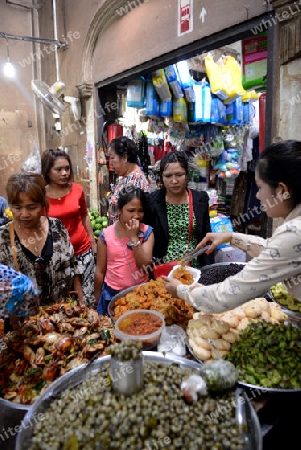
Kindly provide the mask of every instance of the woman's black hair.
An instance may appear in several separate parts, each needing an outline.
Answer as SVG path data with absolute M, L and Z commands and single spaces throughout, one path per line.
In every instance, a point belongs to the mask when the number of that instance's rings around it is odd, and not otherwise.
M 46 150 L 42 153 L 41 160 L 41 164 L 42 174 L 47 184 L 49 184 L 50 180 L 49 175 L 51 169 L 54 165 L 56 160 L 59 158 L 65 159 L 68 161 L 70 168 L 70 172 L 69 181 L 74 181 L 74 175 L 71 160 L 69 154 L 67 154 L 63 149 L 57 148 L 53 148 L 55 149 L 50 149 Z
M 260 179 L 271 187 L 276 188 L 279 183 L 285 183 L 290 191 L 291 199 L 293 208 L 301 202 L 301 141 L 293 140 L 288 140 L 270 144 L 260 155 L 257 165 L 258 174 Z
M 20 201 L 20 194 L 26 194 L 33 202 L 41 205 L 48 213 L 49 205 L 48 200 L 46 196 L 46 192 L 45 187 L 46 183 L 42 175 L 37 173 L 25 172 L 14 174 L 9 177 L 6 187 L 8 202 L 11 205 L 18 204 Z
M 138 163 L 138 150 L 136 144 L 130 139 L 125 136 L 121 136 L 114 139 L 109 143 L 109 147 L 121 158 L 122 158 L 126 157 L 128 162 L 131 163 Z
M 117 203 L 118 209 L 121 210 L 124 206 L 135 198 L 138 198 L 141 202 L 143 209 L 144 212 L 146 208 L 146 199 L 145 192 L 141 189 L 133 185 L 129 185 L 120 191 Z
M 162 180 L 163 172 L 165 171 L 167 166 L 171 163 L 179 163 L 181 167 L 185 170 L 186 175 L 188 175 L 188 159 L 184 151 L 170 151 L 169 153 L 165 154 L 161 161 L 160 162 L 160 172 L 161 182 Z

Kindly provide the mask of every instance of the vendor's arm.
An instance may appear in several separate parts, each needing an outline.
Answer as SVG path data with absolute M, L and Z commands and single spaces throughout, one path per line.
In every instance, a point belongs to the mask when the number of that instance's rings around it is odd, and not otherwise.
M 207 233 L 203 240 L 198 244 L 196 248 L 201 248 L 209 244 L 210 246 L 206 253 L 211 254 L 218 246 L 226 243 L 230 243 L 230 245 L 244 251 L 252 257 L 258 256 L 259 254 L 266 245 L 266 240 L 258 236 L 248 235 L 241 233 L 224 232 L 226 233 L 219 232 L 221 233 Z
M 94 288 L 95 304 L 97 305 L 100 297 L 103 283 L 107 268 L 107 246 L 99 236 L 97 243 L 97 260 L 94 281 Z
M 177 286 L 177 296 L 188 301 L 198 310 L 211 313 L 217 313 L 234 308 L 251 299 L 262 296 L 269 288 L 278 282 L 291 279 L 291 285 L 294 285 L 294 280 L 299 279 L 301 271 L 301 224 L 301 220 L 297 220 L 283 225 L 276 230 L 273 237 L 265 241 L 266 245 L 258 257 L 253 258 L 250 262 L 246 264 L 243 270 L 237 274 L 226 279 L 225 281 L 208 286 L 196 286 L 192 288 L 183 285 Z M 301 286 L 299 290 L 301 295 Z

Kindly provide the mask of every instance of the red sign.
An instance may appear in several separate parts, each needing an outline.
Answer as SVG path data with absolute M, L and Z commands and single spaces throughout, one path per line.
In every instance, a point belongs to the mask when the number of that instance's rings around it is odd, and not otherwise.
M 180 36 L 192 31 L 193 29 L 193 0 L 178 0 L 178 36 Z

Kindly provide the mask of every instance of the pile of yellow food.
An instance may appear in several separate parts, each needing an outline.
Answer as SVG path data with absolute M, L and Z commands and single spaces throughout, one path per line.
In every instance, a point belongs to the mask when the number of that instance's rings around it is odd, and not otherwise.
M 204 362 L 208 362 L 216 359 L 229 353 L 232 344 L 239 339 L 239 332 L 248 326 L 249 322 L 265 321 L 274 324 L 284 322 L 288 317 L 281 309 L 279 305 L 273 302 L 269 302 L 264 298 L 256 298 L 232 310 L 217 314 L 209 314 L 198 312 L 193 314 L 193 318 L 189 321 L 186 332 L 187 333 L 189 345 L 196 356 Z
M 193 316 L 194 308 L 189 303 L 182 299 L 172 297 L 169 293 L 164 285 L 164 280 L 160 277 L 155 280 L 152 280 L 142 285 L 134 287 L 132 291 L 121 297 L 114 302 L 112 306 L 112 318 L 117 319 L 123 314 L 128 311 L 142 309 L 155 310 L 160 312 L 164 315 L 166 325 L 176 324 L 186 329 L 188 322 Z

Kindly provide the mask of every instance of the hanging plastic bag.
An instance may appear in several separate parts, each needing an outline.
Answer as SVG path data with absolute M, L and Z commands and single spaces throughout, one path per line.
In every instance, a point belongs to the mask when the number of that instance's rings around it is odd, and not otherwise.
M 24 172 L 28 172 L 41 173 L 41 158 L 40 153 L 36 144 L 34 140 L 32 143 L 32 150 L 30 154 L 26 160 L 25 160 L 21 166 L 21 171 Z

